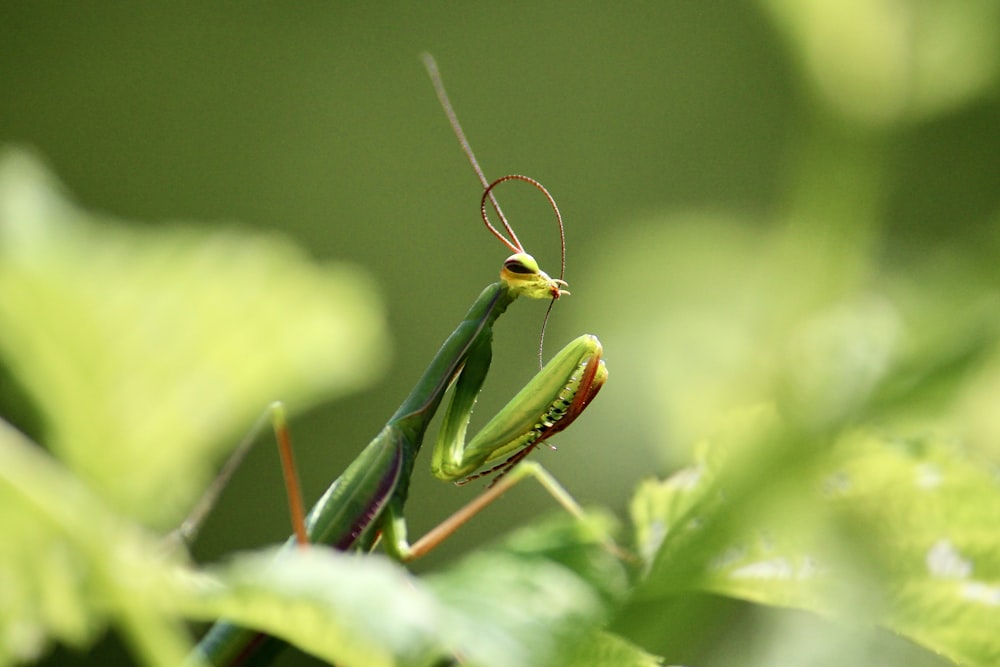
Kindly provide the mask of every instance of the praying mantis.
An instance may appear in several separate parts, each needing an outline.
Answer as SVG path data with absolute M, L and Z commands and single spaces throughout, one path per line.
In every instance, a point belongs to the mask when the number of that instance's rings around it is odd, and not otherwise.
M 414 388 L 378 434 L 321 497 L 307 516 L 303 513 L 283 406 L 275 403 L 269 411 L 282 455 L 295 534 L 288 544 L 326 543 L 339 550 L 371 550 L 380 539 L 391 556 L 405 562 L 427 553 L 513 485 L 526 478 L 536 478 L 569 512 L 582 517 L 582 510 L 558 482 L 537 463 L 524 460 L 533 449 L 574 422 L 604 385 L 608 374 L 599 340 L 589 333 L 573 340 L 539 371 L 531 381 L 467 443 L 466 433 L 471 413 L 490 366 L 493 325 L 518 297 L 555 300 L 569 293 L 562 277 L 565 267 L 565 243 L 561 216 L 552 196 L 537 180 L 512 174 L 489 182 L 478 165 L 449 101 L 434 60 L 427 54 L 422 57 L 445 113 L 484 189 L 479 207 L 486 227 L 514 253 L 503 262 L 499 281 L 486 287 L 437 353 Z M 486 491 L 411 546 L 403 513 L 415 460 L 430 423 L 450 388 L 453 392 L 441 423 L 430 466 L 435 477 L 460 484 L 485 475 L 496 475 Z M 561 278 L 550 278 L 524 249 L 497 203 L 493 191 L 499 184 L 517 180 L 538 188 L 552 207 L 559 227 L 562 255 Z M 212 665 L 243 665 L 270 637 L 220 620 L 194 649 L 198 658 Z M 488 219 L 487 200 L 492 204 L 508 237 L 498 231 Z

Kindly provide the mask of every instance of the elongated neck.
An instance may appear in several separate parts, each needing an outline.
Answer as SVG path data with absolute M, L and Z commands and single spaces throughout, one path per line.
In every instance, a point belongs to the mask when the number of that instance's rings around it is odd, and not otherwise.
M 517 296 L 504 282 L 497 282 L 486 287 L 473 304 L 461 322 L 443 344 L 413 390 L 390 420 L 411 433 L 415 438 L 417 446 L 451 382 L 461 369 L 470 350 L 474 345 L 484 340 L 489 344 L 492 339 L 492 326 Z

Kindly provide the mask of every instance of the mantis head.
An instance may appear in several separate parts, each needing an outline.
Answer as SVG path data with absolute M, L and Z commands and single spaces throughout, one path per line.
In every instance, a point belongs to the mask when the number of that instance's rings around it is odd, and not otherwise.
M 481 213 L 483 221 L 491 232 L 502 242 L 515 253 L 506 259 L 500 274 L 502 281 L 517 294 L 533 298 L 557 300 L 560 296 L 571 294 L 564 288 L 568 285 L 563 279 L 565 268 L 565 239 L 562 221 L 558 208 L 552 196 L 542 184 L 529 177 L 515 174 L 502 177 L 487 186 L 481 198 Z M 526 252 L 498 205 L 491 191 L 498 185 L 509 180 L 518 180 L 526 182 L 540 190 L 552 206 L 559 229 L 561 252 L 561 267 L 560 278 L 554 279 L 541 270 L 536 260 Z M 487 200 L 491 202 L 510 238 L 505 237 L 490 223 L 486 210 Z
M 565 268 L 565 236 L 562 218 L 555 200 L 546 188 L 536 180 L 522 175 L 512 174 L 500 178 L 486 185 L 481 200 L 481 213 L 483 221 L 491 233 L 515 253 L 506 260 L 501 271 L 501 279 L 515 295 L 521 295 L 539 299 L 551 299 L 543 321 L 539 343 L 539 366 L 543 367 L 544 334 L 549 315 L 555 302 L 560 296 L 571 294 L 565 287 L 569 284 L 564 280 Z M 536 188 L 545 196 L 553 210 L 559 230 L 561 257 L 560 278 L 553 279 L 540 269 L 536 260 L 527 253 L 500 208 L 492 191 L 497 185 L 511 180 L 517 180 L 528 183 Z M 487 199 L 491 203 L 510 239 L 506 237 L 491 224 L 486 209 Z M 485 179 L 474 162 L 482 181 L 485 185 Z
M 564 280 L 550 278 L 538 265 L 537 261 L 529 254 L 522 252 L 518 252 L 506 259 L 500 273 L 501 280 L 516 294 L 539 299 L 557 299 L 561 296 L 571 294 L 564 288 L 568 285 Z

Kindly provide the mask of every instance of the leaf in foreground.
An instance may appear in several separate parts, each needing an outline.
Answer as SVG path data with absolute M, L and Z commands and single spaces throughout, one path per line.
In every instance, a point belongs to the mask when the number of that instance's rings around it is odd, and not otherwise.
M 996 527 L 1000 497 L 1000 476 L 995 468 L 966 457 L 955 445 L 935 441 L 893 440 L 860 431 L 839 439 L 810 472 L 781 490 L 780 475 L 771 475 L 756 493 L 729 493 L 720 470 L 706 461 L 663 482 L 649 482 L 639 491 L 632 509 L 646 554 L 658 554 L 640 596 L 658 597 L 686 590 L 708 591 L 765 604 L 807 609 L 851 624 L 875 622 L 961 664 L 994 665 L 1000 658 L 1000 537 Z
M 234 444 L 269 403 L 280 397 L 296 410 L 365 384 L 382 368 L 386 344 L 381 315 L 369 284 L 356 270 L 318 265 L 281 236 L 220 230 L 191 224 L 153 227 L 132 226 L 73 207 L 36 161 L 23 153 L 0 154 L 0 356 L 44 417 L 46 446 L 120 511 L 161 527 L 172 527 L 206 481 L 222 446 Z
M 156 602 L 167 578 L 165 555 L 159 551 L 153 537 L 133 528 L 112 513 L 100 499 L 39 448 L 0 419 L 0 558 L 0 666 L 38 659 L 52 638 L 81 650 L 89 645 L 109 621 L 117 624 L 132 649 L 150 665 L 176 665 L 188 649 L 187 634 L 176 621 L 160 613 Z
M 0 664 L 37 658 L 53 639 L 84 648 L 110 623 L 120 632 L 138 660 L 148 664 L 176 665 L 187 652 L 187 637 L 172 612 L 163 612 L 167 566 L 162 547 L 136 523 L 172 528 L 206 482 L 223 447 L 234 445 L 270 401 L 280 397 L 297 409 L 367 383 L 383 364 L 385 336 L 377 303 L 367 282 L 355 270 L 318 264 L 281 237 L 176 225 L 153 229 L 131 226 L 74 207 L 33 157 L 9 151 L 0 160 L 0 378 L 16 380 L 40 417 L 46 451 L 2 421 L 0 456 Z
M 419 579 L 385 557 L 344 554 L 322 547 L 242 554 L 218 571 L 216 579 L 204 580 L 190 593 L 185 612 L 206 620 L 224 617 L 245 626 L 262 629 L 328 661 L 347 666 L 424 665 L 444 657 L 461 657 L 464 664 L 500 667 L 550 666 L 570 660 L 568 647 L 590 636 L 607 617 L 609 598 L 622 595 L 626 581 L 620 563 L 593 540 L 594 533 L 562 520 L 532 529 L 527 541 L 537 545 L 546 531 L 551 538 L 546 548 L 528 548 L 523 540 L 511 548 L 477 552 L 445 572 Z M 558 551 L 563 561 L 581 564 L 582 573 L 545 554 Z M 604 590 L 589 580 L 601 575 Z M 582 542 L 564 542 L 569 533 Z

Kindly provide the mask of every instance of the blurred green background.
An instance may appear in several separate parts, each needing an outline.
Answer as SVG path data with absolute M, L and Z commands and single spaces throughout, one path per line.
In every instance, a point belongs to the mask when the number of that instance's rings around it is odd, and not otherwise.
M 696 300 L 729 254 L 748 250 L 777 228 L 817 255 L 833 292 L 890 270 L 916 289 L 938 269 L 945 277 L 932 288 L 958 305 L 996 291 L 1000 180 L 1000 102 L 997 91 L 1000 16 L 994 2 L 774 2 L 533 3 L 218 5 L 195 3 L 5 3 L 0 9 L 0 141 L 30 147 L 46 160 L 79 205 L 148 226 L 194 221 L 287 233 L 321 260 L 344 260 L 368 270 L 380 288 L 393 337 L 390 372 L 368 391 L 295 417 L 293 429 L 308 499 L 314 499 L 383 424 L 482 287 L 493 280 L 506 253 L 478 222 L 479 187 L 457 146 L 418 58 L 423 50 L 435 55 L 460 119 L 488 177 L 524 173 L 543 181 L 558 201 L 567 224 L 567 275 L 574 296 L 556 306 L 546 339 L 549 354 L 580 332 L 600 335 L 612 377 L 600 398 L 576 428 L 538 456 L 582 502 L 622 511 L 638 479 L 684 466 L 709 417 L 670 402 L 700 371 L 668 364 L 685 358 L 684 339 L 666 331 L 673 309 Z M 202 559 L 279 540 L 288 532 L 284 497 L 273 449 L 259 447 L 233 483 L 195 552 Z M 514 306 L 497 326 L 493 371 L 478 410 L 488 415 L 531 375 L 544 304 Z M 416 569 L 429 568 L 553 506 L 541 491 L 531 488 L 511 494 Z M 523 242 L 551 273 L 558 270 L 557 238 L 543 201 L 514 185 L 499 193 Z M 419 461 L 408 512 L 413 532 L 420 534 L 469 497 L 430 478 Z M 995 423 L 959 432 L 996 458 Z M 700 662 L 713 644 L 697 638 L 667 659 Z M 690 232 L 707 257 L 673 246 Z M 727 313 L 706 305 L 724 328 Z M 736 293 L 730 306 L 750 308 Z

